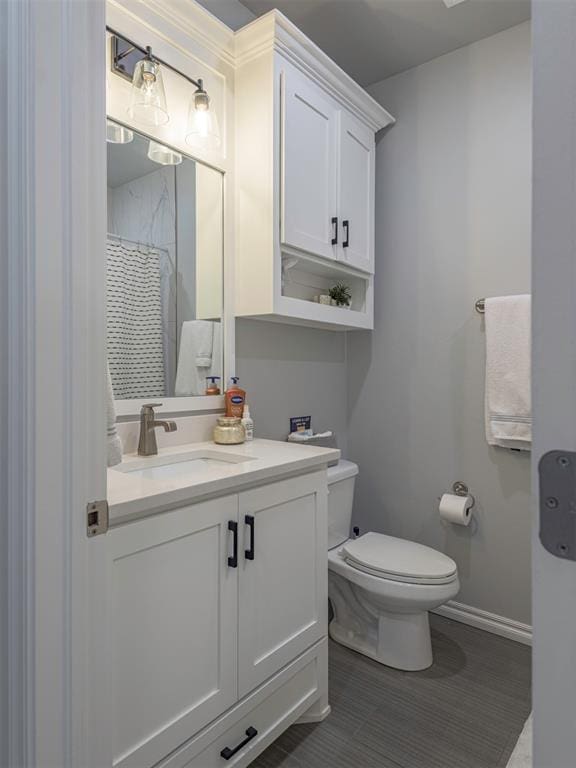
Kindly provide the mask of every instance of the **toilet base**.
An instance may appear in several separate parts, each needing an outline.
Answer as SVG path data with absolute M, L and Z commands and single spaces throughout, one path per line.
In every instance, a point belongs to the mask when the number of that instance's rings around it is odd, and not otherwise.
M 423 670 L 431 666 L 433 660 L 428 615 L 428 611 L 411 614 L 381 614 L 371 622 L 365 624 L 360 631 L 342 627 L 335 617 L 329 625 L 329 636 L 337 642 L 369 657 L 387 666 L 407 671 L 416 671 Z

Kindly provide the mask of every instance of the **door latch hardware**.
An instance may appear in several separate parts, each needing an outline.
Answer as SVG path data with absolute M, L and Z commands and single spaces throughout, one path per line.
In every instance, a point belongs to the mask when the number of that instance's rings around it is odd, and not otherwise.
M 560 558 L 576 561 L 576 452 L 554 450 L 543 455 L 539 463 L 539 493 L 540 541 L 547 551 Z
M 102 534 L 104 534 L 108 531 L 109 523 L 109 506 L 107 500 L 88 502 L 86 510 L 87 536 L 92 537 Z

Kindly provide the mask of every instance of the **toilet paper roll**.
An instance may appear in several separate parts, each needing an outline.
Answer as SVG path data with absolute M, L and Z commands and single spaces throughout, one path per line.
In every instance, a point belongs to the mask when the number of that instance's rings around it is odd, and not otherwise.
M 459 496 L 454 494 L 444 493 L 440 500 L 439 509 L 441 518 L 451 523 L 466 526 L 469 524 L 472 516 L 471 512 L 471 508 L 473 504 L 473 500 L 471 496 Z

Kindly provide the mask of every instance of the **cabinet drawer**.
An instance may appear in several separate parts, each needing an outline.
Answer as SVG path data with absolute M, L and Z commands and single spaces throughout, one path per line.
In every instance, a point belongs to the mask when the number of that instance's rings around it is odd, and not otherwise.
M 244 768 L 290 725 L 294 723 L 319 698 L 323 676 L 322 666 L 327 661 L 327 640 L 324 639 L 277 675 L 171 757 L 157 766 L 157 768 L 225 768 L 229 766 Z M 248 742 L 227 760 L 220 753 L 227 748 L 233 750 L 248 738 L 247 732 L 251 728 L 257 732 Z

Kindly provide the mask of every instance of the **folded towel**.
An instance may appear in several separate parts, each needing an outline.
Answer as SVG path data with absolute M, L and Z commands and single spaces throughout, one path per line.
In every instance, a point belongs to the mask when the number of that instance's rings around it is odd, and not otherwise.
M 175 396 L 187 396 L 204 395 L 206 387 L 206 377 L 213 375 L 221 376 L 221 334 L 220 323 L 201 320 L 183 321 L 181 333 L 175 388 Z
M 486 336 L 486 389 L 485 406 L 487 442 L 491 445 L 530 451 L 532 422 L 531 411 L 530 340 L 530 311 L 531 303 L 529 294 L 486 299 L 485 308 Z
M 114 466 L 121 463 L 123 451 L 122 443 L 116 429 L 116 419 L 113 388 L 109 366 L 107 362 L 107 463 L 108 467 Z

